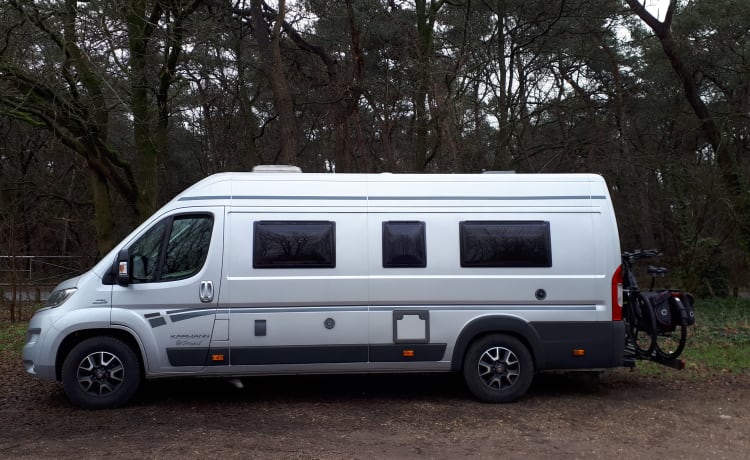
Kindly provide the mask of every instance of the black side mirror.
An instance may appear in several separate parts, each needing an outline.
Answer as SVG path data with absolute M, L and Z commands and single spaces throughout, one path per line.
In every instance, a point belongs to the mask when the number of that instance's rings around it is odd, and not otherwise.
M 117 272 L 117 283 L 122 286 L 128 286 L 131 282 L 130 259 L 129 253 L 128 249 L 124 249 L 119 251 L 116 264 Z

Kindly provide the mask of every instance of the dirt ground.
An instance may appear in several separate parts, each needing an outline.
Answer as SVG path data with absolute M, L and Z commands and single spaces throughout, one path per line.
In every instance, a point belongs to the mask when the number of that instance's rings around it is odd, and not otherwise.
M 243 379 L 244 388 L 238 389 L 225 380 L 210 379 L 151 382 L 130 405 L 117 410 L 85 411 L 70 406 L 58 384 L 37 381 L 25 375 L 18 357 L 0 359 L 0 458 L 148 458 L 169 459 L 240 458 L 349 458 L 356 459 L 449 458 L 645 458 L 747 459 L 750 451 L 750 377 L 720 375 L 710 381 L 694 382 L 664 368 L 672 376 L 644 376 L 641 372 L 622 369 L 603 374 L 598 382 L 562 375 L 539 375 L 527 396 L 517 403 L 506 405 L 482 404 L 471 398 L 458 375 L 300 376 Z

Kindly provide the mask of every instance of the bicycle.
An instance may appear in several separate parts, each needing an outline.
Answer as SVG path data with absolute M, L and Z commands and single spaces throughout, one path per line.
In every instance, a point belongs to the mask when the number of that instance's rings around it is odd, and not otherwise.
M 668 270 L 664 267 L 648 266 L 647 271 L 652 277 L 651 287 L 647 295 L 652 306 L 656 320 L 656 335 L 655 352 L 657 357 L 668 360 L 678 358 L 684 349 L 687 338 L 687 327 L 694 322 L 694 314 L 692 296 L 677 289 L 670 289 L 654 290 L 655 281 L 657 277 L 665 277 Z M 686 305 L 689 301 L 690 305 Z
M 648 257 L 654 257 L 661 254 L 658 250 L 636 250 L 622 253 L 623 303 L 623 318 L 625 322 L 627 340 L 633 346 L 636 356 L 643 357 L 649 357 L 653 355 L 657 343 L 656 334 L 657 327 L 655 315 L 649 299 L 641 291 L 633 271 L 633 264 L 638 259 Z
M 687 327 L 694 322 L 693 299 L 691 295 L 676 289 L 668 289 L 654 290 L 656 277 L 666 277 L 667 269 L 663 267 L 648 266 L 647 271 L 652 278 L 650 290 L 645 292 L 640 291 L 632 266 L 636 260 L 661 256 L 661 251 L 653 249 L 651 250 L 636 250 L 622 253 L 623 269 L 623 317 L 626 323 L 627 338 L 633 346 L 637 356 L 658 361 L 668 361 L 676 359 L 683 352 L 687 338 Z

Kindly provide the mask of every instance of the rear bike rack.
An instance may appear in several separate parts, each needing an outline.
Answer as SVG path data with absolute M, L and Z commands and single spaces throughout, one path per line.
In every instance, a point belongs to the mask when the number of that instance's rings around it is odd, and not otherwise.
M 624 367 L 635 368 L 637 360 L 646 361 L 650 361 L 678 370 L 685 370 L 685 361 L 680 358 L 665 358 L 659 355 L 655 351 L 649 356 L 645 356 L 636 352 L 635 348 L 632 344 L 628 342 L 626 337 L 625 357 L 624 362 Z

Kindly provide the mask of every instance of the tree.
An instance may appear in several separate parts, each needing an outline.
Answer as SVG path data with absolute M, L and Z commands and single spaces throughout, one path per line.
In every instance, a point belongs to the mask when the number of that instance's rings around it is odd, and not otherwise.
M 158 168 L 165 154 L 170 113 L 170 102 L 189 19 L 202 4 L 202 0 L 183 2 L 132 0 L 116 5 L 109 2 L 67 0 L 54 3 L 41 3 L 30 0 L 10 0 L 3 8 L 3 14 L 13 19 L 5 24 L 0 56 L 0 84 L 5 89 L 0 95 L 0 104 L 5 114 L 51 131 L 67 146 L 87 162 L 94 203 L 98 245 L 102 253 L 114 245 L 114 222 L 110 192 L 111 187 L 125 200 L 140 219 L 146 218 L 156 209 L 158 201 Z M 115 116 L 132 117 L 133 149 L 135 153 L 132 157 L 122 153 L 124 146 L 115 145 L 110 138 L 109 128 Z M 41 53 L 24 48 L 20 42 L 25 38 L 40 44 Z
M 746 175 L 741 166 L 741 161 L 747 151 L 747 128 L 736 128 L 723 120 L 729 113 L 716 110 L 718 105 L 740 110 L 736 115 L 745 119 L 749 100 L 748 81 L 737 77 L 747 71 L 747 64 L 740 64 L 740 73 L 735 75 L 734 82 L 728 81 L 715 71 L 721 66 L 707 67 L 707 62 L 701 59 L 686 42 L 694 40 L 699 43 L 712 35 L 721 36 L 721 29 L 699 27 L 698 29 L 676 37 L 672 30 L 675 17 L 680 14 L 689 20 L 691 13 L 708 14 L 715 12 L 735 11 L 732 17 L 748 17 L 750 9 L 746 2 L 725 1 L 726 8 L 717 7 L 716 2 L 711 2 L 710 8 L 701 0 L 685 6 L 680 13 L 677 0 L 670 0 L 664 19 L 660 20 L 649 12 L 639 0 L 625 0 L 631 9 L 656 35 L 663 51 L 682 86 L 686 100 L 700 122 L 700 128 L 711 150 L 711 154 L 718 167 L 733 210 L 732 217 L 736 224 L 738 240 L 747 257 L 750 253 L 750 200 Z M 747 27 L 742 27 L 726 41 L 721 43 L 742 62 L 747 48 L 743 46 L 748 37 Z M 730 22 L 726 27 L 733 27 Z M 724 104 L 717 104 L 722 99 Z

